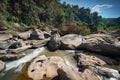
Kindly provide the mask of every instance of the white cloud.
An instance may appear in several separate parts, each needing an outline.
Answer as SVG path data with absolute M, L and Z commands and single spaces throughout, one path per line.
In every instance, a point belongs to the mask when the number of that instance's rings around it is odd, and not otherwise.
M 111 6 L 113 5 L 104 4 L 102 5 L 96 5 L 92 8 L 92 12 L 96 12 L 100 13 L 101 11 L 101 10 L 109 8 L 113 7 Z

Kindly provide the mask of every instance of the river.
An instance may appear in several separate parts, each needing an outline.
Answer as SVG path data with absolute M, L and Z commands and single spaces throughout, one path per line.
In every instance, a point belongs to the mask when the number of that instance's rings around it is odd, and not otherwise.
M 33 50 L 30 49 L 24 52 L 26 55 L 26 56 L 21 58 L 21 59 L 6 63 L 6 68 L 4 72 L 2 74 L 1 72 L 0 79 L 1 80 L 30 80 L 28 76 L 27 75 L 27 69 L 32 60 L 36 57 L 40 55 L 53 56 L 59 56 L 66 59 L 65 55 L 66 56 L 68 54 L 74 53 L 74 51 L 72 50 L 65 50 L 61 51 L 63 50 L 58 50 L 54 52 L 51 52 L 49 51 L 44 47 L 40 48 L 34 50 L 32 49 Z M 69 57 L 69 61 L 71 59 L 70 55 Z
M 66 64 L 77 70 L 76 62 L 75 61 L 72 56 L 76 54 L 77 52 L 81 52 L 83 51 L 68 50 L 58 50 L 54 52 L 51 52 L 46 49 L 46 47 L 40 47 L 42 48 L 34 49 L 30 49 L 24 52 L 24 53 L 27 55 L 17 60 L 11 62 L 7 62 L 6 64 L 6 68 L 4 72 L 2 74 L 1 72 L 0 79 L 1 80 L 32 80 L 28 77 L 27 72 L 28 66 L 29 66 L 32 60 L 36 57 L 40 55 L 53 56 L 59 56 L 63 58 L 64 58 L 64 59 L 66 62 Z

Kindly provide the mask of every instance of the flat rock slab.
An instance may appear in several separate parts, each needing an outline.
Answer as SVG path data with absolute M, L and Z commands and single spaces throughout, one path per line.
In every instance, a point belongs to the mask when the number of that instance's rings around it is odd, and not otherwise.
M 62 37 L 61 38 L 61 49 L 76 49 L 77 48 L 82 44 L 83 38 L 81 35 L 73 34 L 69 34 L 67 35 L 66 35 Z

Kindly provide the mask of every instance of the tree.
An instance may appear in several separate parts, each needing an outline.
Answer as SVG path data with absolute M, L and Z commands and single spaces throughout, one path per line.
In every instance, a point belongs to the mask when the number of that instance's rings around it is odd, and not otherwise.
M 92 23 L 96 26 L 98 26 L 100 21 L 102 21 L 102 17 L 97 15 L 99 14 L 97 12 L 93 12 L 95 13 L 92 13 Z

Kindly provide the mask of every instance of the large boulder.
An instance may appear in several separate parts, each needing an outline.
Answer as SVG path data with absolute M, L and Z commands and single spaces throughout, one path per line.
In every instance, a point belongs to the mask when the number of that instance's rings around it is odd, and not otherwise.
M 43 40 L 45 38 L 44 35 L 44 34 L 41 30 L 37 29 L 33 29 L 31 35 L 30 34 L 30 39 L 37 40 Z
M 61 49 L 66 49 L 64 50 L 69 49 L 75 49 L 80 48 L 78 47 L 82 44 L 83 38 L 81 35 L 73 34 L 69 34 L 67 35 L 66 35 L 62 37 L 61 38 Z
M 89 66 L 101 66 L 112 65 L 117 63 L 116 60 L 115 60 L 111 58 L 100 55 L 88 52 L 84 52 L 82 53 L 78 53 L 72 57 L 74 57 L 74 58 L 77 62 L 77 64 L 79 68 L 79 70 L 83 70 L 87 68 Z
M 32 32 L 32 30 L 30 30 L 25 32 L 19 33 L 18 32 L 18 37 L 25 40 L 29 39 Z
M 117 40 L 119 39 L 117 39 L 112 36 L 105 34 L 90 34 L 92 35 L 84 36 L 84 39 L 81 46 L 79 46 L 87 50 L 98 53 L 109 56 L 115 56 L 120 55 L 120 41 Z
M 83 80 L 81 76 L 80 76 L 78 72 L 75 71 L 71 68 L 65 64 L 64 60 L 60 57 L 55 56 L 49 57 L 47 57 L 43 55 L 38 57 L 31 63 L 31 64 L 28 68 L 28 76 L 34 80 L 42 80 L 40 79 L 47 80 L 44 78 L 48 78 L 52 80 Z
M 56 34 L 51 35 L 51 37 L 47 44 L 48 49 L 52 51 L 59 49 L 59 48 L 61 44 L 61 39 L 59 34 L 58 33 L 54 33 Z
M 2 72 L 5 68 L 5 63 L 4 62 L 0 60 L 0 72 Z

